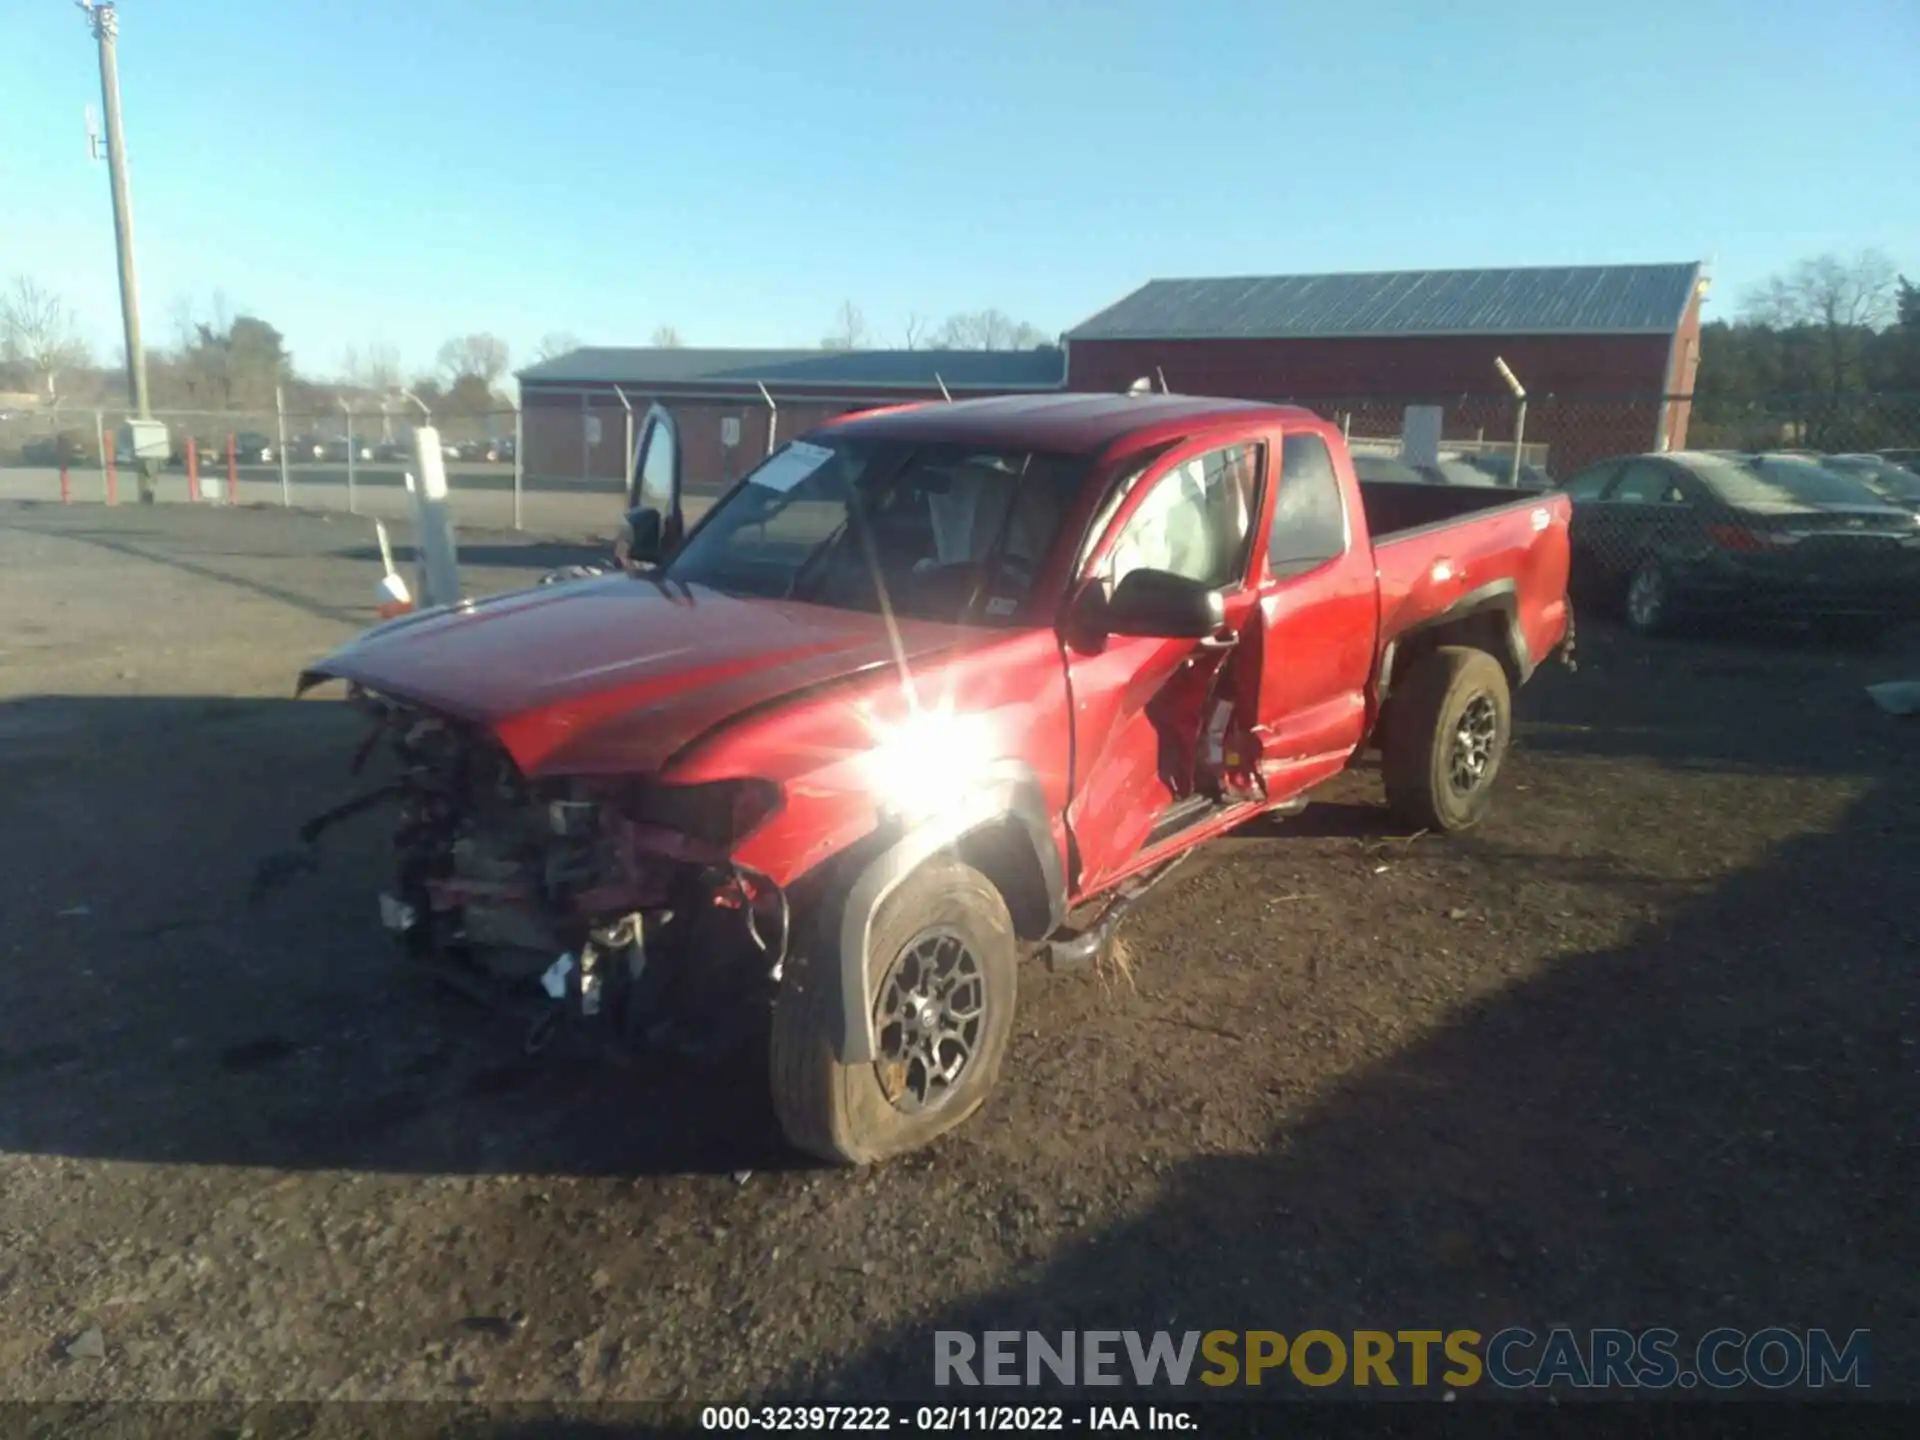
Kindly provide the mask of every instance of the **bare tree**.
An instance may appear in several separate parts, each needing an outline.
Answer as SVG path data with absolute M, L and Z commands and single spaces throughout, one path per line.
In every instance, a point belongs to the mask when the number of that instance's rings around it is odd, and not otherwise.
M 169 311 L 169 319 L 175 351 L 183 356 L 192 350 L 198 338 L 196 306 L 191 295 L 181 291 L 175 297 Z
M 398 348 L 384 341 L 374 341 L 363 347 L 349 346 L 343 354 L 340 374 L 350 384 L 359 389 L 385 394 L 397 390 L 401 384 L 403 369 Z
M 87 347 L 79 335 L 75 316 L 60 298 L 26 275 L 17 275 L 0 301 L 0 357 L 26 366 L 51 402 L 58 402 L 60 377 L 70 370 L 87 365 L 89 358 Z
M 683 347 L 685 343 L 680 331 L 673 324 L 663 323 L 655 328 L 651 336 L 652 347 L 670 349 Z
M 958 314 L 949 318 L 940 331 L 938 342 L 944 348 L 994 350 L 1037 348 L 1052 343 L 1047 334 L 1029 323 L 1016 321 L 996 307 L 983 310 Z
M 821 349 L 849 351 L 863 348 L 867 342 L 867 326 L 863 312 L 852 299 L 844 300 L 836 313 L 832 331 L 821 340 Z
M 1846 389 L 1861 356 L 1867 334 L 1883 329 L 1894 320 L 1898 280 L 1896 268 L 1884 251 L 1866 250 L 1848 260 L 1830 253 L 1800 262 L 1789 271 L 1769 278 L 1747 297 L 1745 308 L 1748 318 L 1781 330 L 1803 330 L 1817 339 L 1823 374 L 1836 393 Z
M 923 315 L 915 311 L 909 313 L 906 319 L 904 330 L 905 349 L 911 351 L 917 349 L 929 338 L 929 320 Z
M 535 350 L 534 358 L 536 363 L 552 360 L 581 348 L 581 340 L 571 332 L 553 331 L 542 336 Z
M 480 378 L 490 389 L 509 369 L 510 352 L 506 342 L 490 332 L 477 332 L 450 339 L 441 346 L 437 358 L 437 366 L 450 385 L 468 374 Z

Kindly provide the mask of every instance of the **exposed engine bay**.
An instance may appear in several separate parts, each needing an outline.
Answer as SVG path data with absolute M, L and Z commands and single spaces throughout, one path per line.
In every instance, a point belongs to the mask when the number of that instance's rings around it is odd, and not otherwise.
M 724 1047 L 750 1033 L 778 982 L 792 923 L 786 895 L 770 881 L 730 860 L 732 842 L 780 802 L 776 791 L 758 782 L 671 787 L 628 776 L 530 782 L 487 732 L 354 687 L 348 698 L 367 715 L 370 729 L 352 763 L 357 773 L 384 751 L 398 771 L 387 783 L 309 824 L 302 836 L 311 842 L 326 824 L 377 804 L 396 803 L 393 884 L 380 898 L 381 921 L 407 952 L 465 992 L 527 1016 L 529 1049 L 543 1048 L 565 1018 L 582 1021 L 624 1047 L 665 1047 L 692 1054 Z

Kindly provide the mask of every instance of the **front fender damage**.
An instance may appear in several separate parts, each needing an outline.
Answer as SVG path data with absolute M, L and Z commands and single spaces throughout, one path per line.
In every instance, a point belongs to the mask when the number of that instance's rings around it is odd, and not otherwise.
M 299 848 L 266 858 L 253 879 L 252 899 L 319 867 L 319 841 L 333 826 L 378 811 L 391 811 L 392 880 L 379 898 L 379 917 L 406 958 L 469 996 L 524 1019 L 528 1051 L 544 1049 L 563 1034 L 579 1035 L 623 1056 L 652 1047 L 698 1054 L 728 1051 L 748 1037 L 771 998 L 785 959 L 791 916 L 783 888 L 732 857 L 740 841 L 780 805 L 778 791 L 757 782 L 675 788 L 634 777 L 528 780 L 485 728 L 351 686 L 348 699 L 365 714 L 369 731 L 348 766 L 356 774 L 378 755 L 391 771 L 377 785 L 310 818 L 298 831 Z

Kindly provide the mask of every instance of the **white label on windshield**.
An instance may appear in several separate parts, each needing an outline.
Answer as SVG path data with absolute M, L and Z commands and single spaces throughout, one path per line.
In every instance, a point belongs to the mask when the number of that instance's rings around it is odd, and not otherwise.
M 782 493 L 788 492 L 832 459 L 834 452 L 824 447 L 803 442 L 795 442 L 770 460 L 751 476 L 751 483 Z

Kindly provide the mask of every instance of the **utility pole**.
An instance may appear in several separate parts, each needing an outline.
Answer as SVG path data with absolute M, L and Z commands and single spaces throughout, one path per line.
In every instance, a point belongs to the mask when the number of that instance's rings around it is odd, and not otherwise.
M 114 0 L 75 0 L 86 14 L 98 48 L 127 361 L 129 394 L 138 422 L 151 422 L 144 352 L 141 337 L 131 215 L 117 72 L 117 16 Z M 138 460 L 140 502 L 154 503 L 154 457 L 144 454 L 147 423 L 132 426 Z

